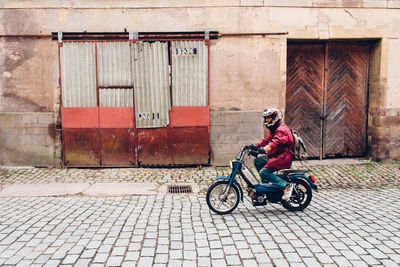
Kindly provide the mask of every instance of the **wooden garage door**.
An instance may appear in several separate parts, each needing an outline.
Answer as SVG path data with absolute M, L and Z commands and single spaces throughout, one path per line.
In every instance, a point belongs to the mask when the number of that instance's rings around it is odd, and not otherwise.
M 321 158 L 344 156 L 361 156 L 366 154 L 367 94 L 367 75 L 369 55 L 369 45 L 364 43 L 338 43 L 308 44 L 289 44 L 287 58 L 287 84 L 285 121 L 291 127 L 297 130 L 304 137 L 310 157 Z
M 327 78 L 326 111 L 325 129 L 323 149 L 325 156 L 360 156 L 366 153 L 367 86 L 367 75 L 369 52 L 369 46 L 365 44 L 330 44 L 328 47 L 327 67 Z
M 307 147 L 309 156 L 315 157 L 319 157 L 321 153 L 322 133 L 322 128 L 320 116 L 323 109 L 323 92 L 324 66 L 324 45 L 317 44 L 315 45 L 292 45 L 288 46 L 287 84 L 285 122 L 299 133 L 303 138 Z

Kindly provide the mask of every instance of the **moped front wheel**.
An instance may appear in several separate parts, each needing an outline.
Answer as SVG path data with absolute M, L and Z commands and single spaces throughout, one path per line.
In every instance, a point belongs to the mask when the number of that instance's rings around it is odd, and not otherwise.
M 218 214 L 227 214 L 232 212 L 238 205 L 240 196 L 239 195 L 239 191 L 236 185 L 234 184 L 229 188 L 229 181 L 222 180 L 224 181 L 218 181 L 212 185 L 210 187 L 207 192 L 206 199 L 208 207 L 214 212 Z

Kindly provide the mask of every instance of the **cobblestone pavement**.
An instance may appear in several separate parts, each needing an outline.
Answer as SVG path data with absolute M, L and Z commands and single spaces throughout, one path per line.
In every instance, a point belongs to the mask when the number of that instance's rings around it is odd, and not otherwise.
M 310 168 L 318 178 L 319 193 L 314 193 L 311 205 L 303 212 L 288 212 L 278 204 L 254 208 L 246 198 L 232 214 L 222 216 L 214 214 L 208 209 L 204 195 L 206 189 L 214 180 L 215 176 L 229 175 L 229 169 L 216 167 L 197 168 L 145 169 L 122 168 L 116 169 L 59 169 L 31 168 L 11 170 L 0 168 L 0 180 L 3 188 L 14 183 L 135 182 L 156 182 L 160 184 L 172 184 L 195 183 L 200 186 L 200 194 L 184 195 L 163 194 L 150 196 L 113 197 L 31 197 L 0 198 L 0 266 L 214 266 L 400 266 L 400 164 L 383 164 L 366 162 L 362 164 L 347 164 L 303 166 L 297 168 Z
M 326 190 L 315 195 L 312 204 L 303 212 L 288 212 L 278 205 L 254 208 L 247 199 L 230 215 L 220 216 L 210 212 L 203 196 L 173 195 L 143 196 L 102 198 L 62 197 L 13 198 L 0 198 L 0 265 L 7 266 L 177 266 L 400 266 L 400 202 L 398 197 L 400 189 L 368 190 L 337 190 Z

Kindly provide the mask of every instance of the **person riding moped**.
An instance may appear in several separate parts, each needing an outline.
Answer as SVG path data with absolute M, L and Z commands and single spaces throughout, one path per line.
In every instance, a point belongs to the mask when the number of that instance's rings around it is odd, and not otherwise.
M 291 150 L 293 150 L 294 144 L 293 136 L 292 136 L 290 128 L 282 123 L 282 114 L 280 110 L 274 107 L 269 107 L 263 111 L 264 126 L 270 131 L 269 135 L 258 143 L 250 145 L 249 147 L 255 150 L 263 149 L 268 156 L 257 157 L 254 160 L 254 165 L 260 175 L 263 183 L 271 183 L 277 186 L 283 190 L 283 195 L 282 200 L 287 200 L 291 196 L 293 188 L 293 184 L 287 182 L 273 173 L 278 170 L 290 168 L 293 160 Z

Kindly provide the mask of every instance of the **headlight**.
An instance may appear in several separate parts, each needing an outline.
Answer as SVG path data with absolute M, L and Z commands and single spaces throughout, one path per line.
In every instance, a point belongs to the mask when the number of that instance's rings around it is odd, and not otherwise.
M 230 166 L 233 170 L 233 161 L 230 161 Z

